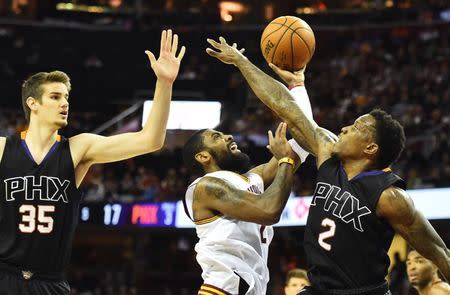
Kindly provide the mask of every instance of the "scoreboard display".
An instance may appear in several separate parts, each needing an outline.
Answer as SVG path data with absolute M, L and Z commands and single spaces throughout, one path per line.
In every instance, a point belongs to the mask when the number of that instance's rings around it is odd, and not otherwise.
M 178 204 L 169 202 L 163 203 L 141 203 L 133 204 L 111 203 L 104 203 L 82 204 L 80 207 L 80 224 L 85 224 L 106 226 L 115 227 L 127 227 L 131 226 L 142 227 L 175 227 L 176 208 Z
M 124 227 L 149 228 L 153 227 L 180 228 L 193 228 L 194 224 L 186 214 L 181 200 L 176 202 L 148 203 L 83 203 L 80 207 L 80 224 L 111 227 Z M 437 189 L 427 189 L 409 190 L 407 191 L 418 209 L 424 214 L 427 219 L 434 220 L 441 220 L 450 219 L 450 197 L 450 188 L 441 188 Z M 279 222 L 274 226 L 303 226 L 306 224 L 312 197 L 310 196 L 303 197 L 291 196 L 288 201 L 284 209 Z M 430 203 L 430 195 L 434 200 Z M 441 204 L 437 207 L 435 204 Z

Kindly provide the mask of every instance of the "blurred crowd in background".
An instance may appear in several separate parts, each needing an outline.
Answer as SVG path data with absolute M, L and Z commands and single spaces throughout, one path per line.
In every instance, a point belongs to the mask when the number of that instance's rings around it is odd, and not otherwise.
M 359 116 L 376 107 L 386 110 L 403 124 L 407 138 L 407 147 L 392 169 L 406 180 L 408 189 L 450 187 L 450 23 L 439 23 L 431 25 L 396 25 L 340 29 L 327 27 L 316 31 L 317 50 L 306 71 L 306 84 L 313 108 L 314 117 L 318 124 L 336 133 Z M 146 48 L 158 53 L 160 30 L 85 30 L 56 27 L 0 25 L 0 92 L 0 136 L 6 136 L 27 128 L 21 109 L 20 84 L 32 73 L 57 69 L 67 72 L 72 79 L 73 90 L 70 99 L 69 125 L 60 132 L 67 136 L 92 131 L 136 102 L 151 98 L 155 81 L 144 52 Z M 68 273 L 73 295 L 114 295 L 141 294 L 172 295 L 195 294 L 202 282 L 193 247 L 197 239 L 193 230 L 165 230 L 121 232 L 95 231 L 89 234 L 83 229 L 75 240 L 73 257 Z M 217 129 L 233 135 L 241 149 L 250 154 L 253 166 L 266 161 L 271 157 L 265 146 L 267 130 L 274 130 L 280 120 L 258 100 L 235 67 L 222 64 L 204 53 L 207 37 L 216 38 L 220 35 L 246 49 L 246 56 L 268 73 L 272 74 L 261 56 L 258 42 L 263 26 L 222 27 L 177 25 L 174 29 L 180 36 L 180 43 L 187 46 L 187 52 L 174 88 L 174 100 L 220 100 L 223 105 L 221 122 Z M 159 202 L 180 200 L 184 195 L 186 187 L 196 176 L 190 174 L 183 165 L 181 154 L 182 142 L 167 145 L 159 152 L 116 163 L 93 166 L 81 187 L 84 193 L 84 202 Z M 286 271 L 296 267 L 306 267 L 302 246 L 303 228 L 278 228 L 270 248 L 269 265 L 272 274 L 267 295 L 282 295 Z M 296 174 L 293 193 L 299 197 L 313 194 L 316 173 L 314 159 L 310 156 Z M 404 265 L 399 257 L 391 275 L 391 287 L 394 295 L 414 294 L 406 279 Z M 139 129 L 142 114 L 140 110 L 101 132 L 106 135 Z M 177 130 L 169 130 L 168 137 L 177 137 Z M 433 17 L 422 14 L 422 20 Z M 93 234 L 96 238 L 95 247 L 92 243 Z
M 446 28 L 429 30 L 396 29 L 376 31 L 356 31 L 334 34 L 335 39 L 317 33 L 318 45 L 317 51 L 306 71 L 306 84 L 312 104 L 314 117 L 318 124 L 337 133 L 360 115 L 378 106 L 389 112 L 403 124 L 407 138 L 407 147 L 393 169 L 406 180 L 408 189 L 450 186 L 450 161 L 449 157 L 450 137 L 450 90 L 449 71 L 450 59 L 449 32 Z M 124 56 L 140 55 L 143 50 L 132 50 L 128 47 L 115 46 L 113 54 L 99 49 L 98 54 L 84 54 L 75 45 L 82 45 L 81 40 L 69 42 L 55 41 L 59 50 L 51 50 L 52 42 L 48 42 L 43 37 L 18 35 L 0 36 L 2 48 L 9 47 L 15 54 L 0 56 L 0 79 L 16 85 L 18 89 L 1 99 L 17 106 L 8 106 L 0 109 L 0 134 L 7 135 L 26 128 L 20 107 L 20 82 L 30 73 L 41 70 L 61 69 L 72 75 L 73 89 L 69 125 L 61 132 L 69 136 L 82 132 L 90 132 L 124 108 L 127 97 L 117 92 L 124 88 L 141 87 L 134 79 L 139 68 L 143 73 L 137 75 L 149 87 L 153 86 L 152 74 L 143 55 L 134 64 Z M 234 136 L 243 150 L 250 154 L 253 166 L 266 161 L 271 157 L 266 150 L 267 130 L 274 129 L 279 121 L 276 116 L 255 98 L 242 76 L 232 67 L 221 64 L 203 53 L 203 46 L 195 46 L 191 39 L 192 35 L 180 33 L 180 38 L 188 48 L 188 54 L 183 62 L 179 78 L 174 87 L 175 91 L 195 91 L 200 97 L 217 99 L 223 102 L 222 122 L 217 128 Z M 175 201 L 183 197 L 186 186 L 194 179 L 183 166 L 181 155 L 182 145 L 166 147 L 157 153 L 113 164 L 93 166 L 84 183 L 85 201 Z M 297 174 L 293 190 L 295 195 L 312 195 L 315 176 L 314 159 L 310 157 Z M 258 32 L 254 31 L 255 42 L 247 39 L 248 33 L 229 33 L 229 40 L 247 47 L 247 56 L 269 73 L 269 69 L 261 59 L 257 40 Z M 139 110 L 122 124 L 138 130 L 142 114 Z M 108 105 L 106 93 L 115 93 L 116 105 Z M 89 109 L 98 94 L 100 104 Z M 36 52 L 47 53 L 48 57 L 39 56 L 31 57 Z M 121 67 L 113 56 L 123 56 Z M 105 133 L 119 132 L 115 126 Z M 27 62 L 20 71 L 18 64 Z M 339 39 L 348 40 L 333 45 Z M 2 83 L 3 87 L 12 87 L 7 83 Z M 23 50 L 23 57 L 16 51 Z M 178 131 L 168 131 L 173 135 Z M 72 55 L 66 53 L 70 48 Z M 151 40 L 157 40 L 156 34 Z

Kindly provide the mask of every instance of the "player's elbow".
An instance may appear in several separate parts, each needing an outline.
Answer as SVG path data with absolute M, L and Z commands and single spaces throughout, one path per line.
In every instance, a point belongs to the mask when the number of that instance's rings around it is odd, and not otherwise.
M 148 153 L 158 151 L 162 149 L 164 145 L 165 137 L 165 133 L 163 134 L 151 134 L 150 136 L 143 134 L 139 135 L 141 136 L 141 147 L 143 148 L 145 153 Z
M 260 223 L 262 225 L 271 225 L 275 224 L 279 222 L 281 217 L 281 212 L 273 211 L 275 212 L 266 212 L 266 213 L 263 219 Z

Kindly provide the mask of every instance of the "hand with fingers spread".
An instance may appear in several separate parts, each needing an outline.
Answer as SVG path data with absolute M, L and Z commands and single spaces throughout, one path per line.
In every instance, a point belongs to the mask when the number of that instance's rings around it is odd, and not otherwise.
M 276 128 L 275 137 L 269 129 L 268 134 L 269 144 L 267 147 L 271 152 L 275 158 L 280 159 L 284 157 L 288 157 L 294 159 L 297 157 L 295 153 L 292 149 L 286 137 L 287 124 L 283 122 Z
M 210 45 L 216 49 L 217 51 L 207 47 L 206 51 L 209 55 L 215 57 L 224 63 L 229 64 L 237 65 L 237 62 L 241 59 L 247 59 L 243 54 L 245 50 L 244 48 L 240 49 L 237 48 L 237 44 L 235 42 L 231 47 L 223 37 L 219 37 L 220 43 L 208 38 L 207 41 Z
M 177 77 L 181 61 L 185 53 L 185 46 L 182 46 L 179 52 L 178 56 L 176 55 L 178 47 L 178 34 L 172 34 L 172 30 L 162 30 L 159 59 L 156 59 L 153 53 L 148 50 L 145 51 L 149 59 L 152 68 L 156 75 L 158 80 L 170 83 L 173 83 Z
M 304 84 L 305 79 L 304 72 L 305 72 L 306 66 L 299 70 L 294 72 L 289 72 L 291 71 L 284 70 L 269 62 L 269 66 L 288 86 L 292 87 L 299 86 L 303 86 Z

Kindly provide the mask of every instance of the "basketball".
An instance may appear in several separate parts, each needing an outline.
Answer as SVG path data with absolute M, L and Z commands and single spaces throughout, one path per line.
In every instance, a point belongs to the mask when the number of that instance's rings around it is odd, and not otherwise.
M 294 71 L 300 70 L 303 67 L 309 62 L 313 55 L 315 50 L 315 36 L 310 26 L 300 18 L 292 16 L 281 16 L 270 22 L 265 28 L 262 34 L 260 44 L 263 56 L 268 63 L 272 63 L 285 70 Z

